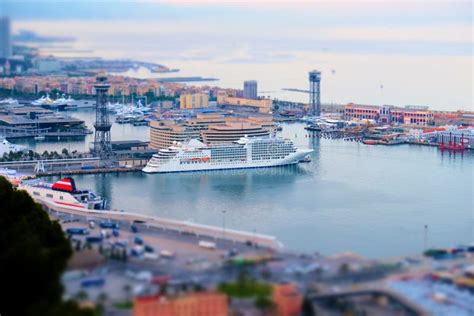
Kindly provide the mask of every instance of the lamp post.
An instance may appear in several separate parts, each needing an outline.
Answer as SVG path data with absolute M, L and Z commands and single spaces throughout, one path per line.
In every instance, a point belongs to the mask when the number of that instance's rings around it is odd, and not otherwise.
M 222 210 L 223 217 L 222 222 L 222 226 L 223 240 L 225 240 L 225 218 L 226 210 Z
M 257 248 L 256 235 L 256 230 L 254 227 L 253 232 L 253 245 L 256 249 Z

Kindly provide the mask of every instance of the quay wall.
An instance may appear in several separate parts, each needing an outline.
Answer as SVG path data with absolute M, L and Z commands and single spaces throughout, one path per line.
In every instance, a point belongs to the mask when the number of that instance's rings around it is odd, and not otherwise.
M 242 231 L 195 223 L 187 221 L 183 221 L 128 212 L 105 210 L 97 210 L 79 209 L 65 205 L 58 205 L 51 201 L 35 197 L 36 201 L 41 204 L 49 211 L 53 211 L 107 220 L 124 221 L 130 222 L 139 221 L 149 227 L 153 227 L 165 230 L 172 230 L 187 234 L 206 237 L 213 239 L 223 239 L 243 243 L 250 242 L 259 246 L 269 248 L 275 250 L 281 250 L 282 244 L 273 236 Z

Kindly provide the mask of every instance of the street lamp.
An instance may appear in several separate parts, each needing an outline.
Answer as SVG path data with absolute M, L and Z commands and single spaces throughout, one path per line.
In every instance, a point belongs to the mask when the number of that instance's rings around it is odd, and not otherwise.
M 226 210 L 222 210 L 223 217 L 222 226 L 223 238 L 225 241 L 225 218 Z

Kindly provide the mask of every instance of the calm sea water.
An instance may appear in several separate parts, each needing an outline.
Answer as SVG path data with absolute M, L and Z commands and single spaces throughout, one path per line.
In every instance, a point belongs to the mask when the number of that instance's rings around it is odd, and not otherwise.
M 350 251 L 373 257 L 412 254 L 422 250 L 424 242 L 424 225 L 428 225 L 428 246 L 447 246 L 474 241 L 473 169 L 474 165 L 474 153 L 440 153 L 437 148 L 408 145 L 392 146 L 369 146 L 353 142 L 314 138 L 308 138 L 302 124 L 289 124 L 284 126 L 283 136 L 294 140 L 299 147 L 313 147 L 312 162 L 295 167 L 155 175 L 136 173 L 79 176 L 75 178 L 80 187 L 92 188 L 108 199 L 112 208 L 153 215 L 163 216 L 221 226 L 225 220 L 226 227 L 275 235 L 287 248 L 304 251 L 318 251 L 328 254 Z M 113 139 L 148 139 L 147 127 L 132 127 L 128 125 L 114 126 Z M 82 148 L 86 147 L 83 141 L 75 143 L 56 143 L 57 148 L 68 146 Z M 52 143 L 40 143 L 37 148 L 53 148 Z M 79 112 L 75 115 L 91 115 Z

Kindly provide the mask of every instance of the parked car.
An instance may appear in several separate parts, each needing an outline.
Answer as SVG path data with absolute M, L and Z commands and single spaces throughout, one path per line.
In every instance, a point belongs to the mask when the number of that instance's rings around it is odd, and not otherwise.
M 155 260 L 159 259 L 159 255 L 157 253 L 151 252 L 145 252 L 143 256 L 144 259 L 147 260 Z
M 160 253 L 161 258 L 162 257 L 171 259 L 175 257 L 175 253 L 171 251 L 166 250 L 162 250 Z
M 201 241 L 198 242 L 199 247 L 200 247 L 213 250 L 216 249 L 216 244 L 214 242 L 206 241 L 201 240 Z
M 144 243 L 143 239 L 139 236 L 135 236 L 134 241 L 135 244 L 139 245 L 143 245 Z
M 154 248 L 153 247 L 149 245 L 145 245 L 144 248 L 145 252 L 152 253 L 154 252 Z

